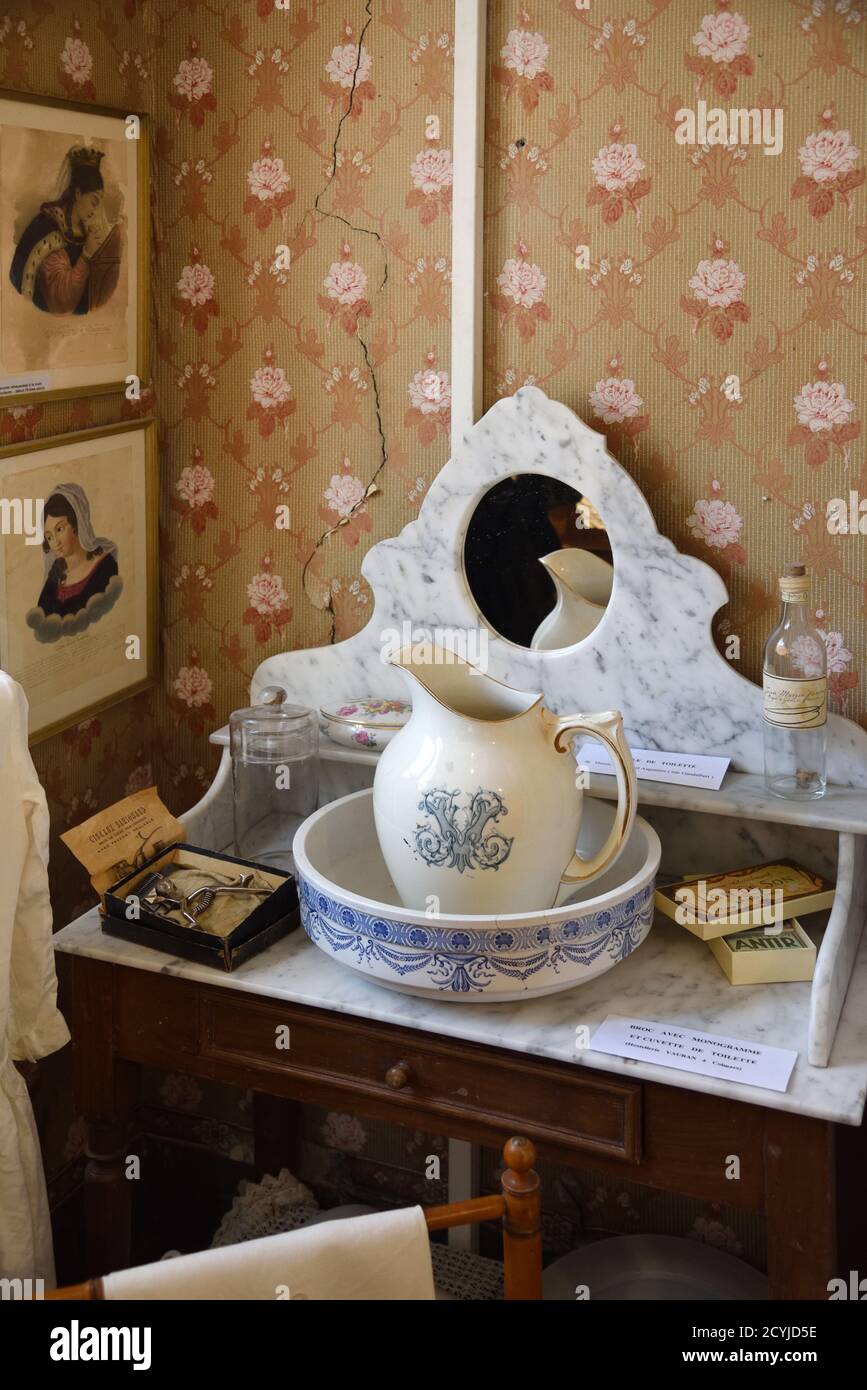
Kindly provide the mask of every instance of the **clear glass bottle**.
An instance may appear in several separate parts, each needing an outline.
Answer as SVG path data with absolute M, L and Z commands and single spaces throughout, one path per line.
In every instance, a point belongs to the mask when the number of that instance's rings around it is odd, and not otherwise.
M 293 871 L 292 841 L 302 821 L 317 808 L 319 787 L 318 719 L 313 711 L 287 703 L 286 691 L 279 687 L 269 687 L 261 692 L 261 704 L 232 713 L 229 722 L 233 776 L 235 853 L 239 858 Z
M 806 608 L 810 582 L 803 564 L 787 564 L 779 583 L 783 607 L 781 621 L 766 640 L 763 663 L 763 726 L 765 781 L 768 790 L 779 797 L 810 800 L 825 795 L 826 788 L 827 660 L 824 640 L 813 624 Z

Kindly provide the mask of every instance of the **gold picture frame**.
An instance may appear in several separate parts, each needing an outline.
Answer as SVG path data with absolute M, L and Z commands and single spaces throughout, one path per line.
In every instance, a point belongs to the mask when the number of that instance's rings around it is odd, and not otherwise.
M 30 743 L 43 740 L 155 685 L 158 673 L 158 485 L 156 420 L 150 417 L 0 448 L 0 666 L 22 685 L 30 705 Z
M 150 129 L 147 115 L 141 113 L 0 89 L 0 408 L 125 390 L 131 374 L 143 385 L 150 383 Z M 33 286 L 34 263 L 43 249 L 51 254 L 37 221 L 45 203 L 58 207 L 63 197 L 51 201 L 49 187 L 34 186 L 33 168 L 59 169 L 58 160 L 62 150 L 95 151 L 108 173 L 106 186 L 120 210 L 114 229 L 121 223 L 126 254 L 117 253 L 118 288 L 124 297 L 109 289 L 106 301 L 93 312 L 40 312 Z M 23 238 L 36 226 L 27 283 L 19 289 L 12 277 L 13 262 Z M 138 130 L 136 139 L 126 137 L 128 128 Z M 33 365 L 40 352 L 46 353 L 41 365 Z

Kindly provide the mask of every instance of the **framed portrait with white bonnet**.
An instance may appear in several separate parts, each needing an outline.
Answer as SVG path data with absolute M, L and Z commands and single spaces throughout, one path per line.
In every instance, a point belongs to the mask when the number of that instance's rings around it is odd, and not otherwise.
M 0 449 L 0 666 L 21 683 L 29 701 L 31 742 L 42 739 L 150 686 L 156 678 L 157 638 L 157 544 L 156 425 L 148 419 Z

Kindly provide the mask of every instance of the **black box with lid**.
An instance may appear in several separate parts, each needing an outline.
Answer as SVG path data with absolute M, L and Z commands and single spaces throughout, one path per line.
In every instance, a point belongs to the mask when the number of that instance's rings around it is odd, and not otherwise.
M 249 959 L 298 927 L 300 919 L 296 882 L 291 873 L 195 846 L 177 840 L 105 891 L 102 931 L 175 956 L 196 961 L 230 972 Z M 135 915 L 128 915 L 127 897 L 157 869 L 171 876 L 172 866 L 204 869 L 212 860 L 216 873 L 225 874 L 227 868 L 254 872 L 267 883 L 274 883 L 274 890 L 268 898 L 258 901 L 246 917 L 223 936 L 181 923 L 151 912 L 140 904 Z

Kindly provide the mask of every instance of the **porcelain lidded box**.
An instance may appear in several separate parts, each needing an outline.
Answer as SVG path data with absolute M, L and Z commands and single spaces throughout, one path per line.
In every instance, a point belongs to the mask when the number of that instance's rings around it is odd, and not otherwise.
M 407 722 L 411 713 L 411 703 L 406 700 L 366 696 L 321 708 L 320 713 L 324 731 L 332 741 L 344 746 L 367 748 L 375 751 L 385 747 Z

